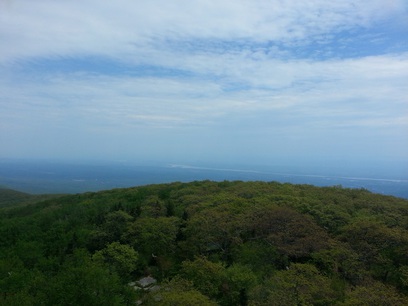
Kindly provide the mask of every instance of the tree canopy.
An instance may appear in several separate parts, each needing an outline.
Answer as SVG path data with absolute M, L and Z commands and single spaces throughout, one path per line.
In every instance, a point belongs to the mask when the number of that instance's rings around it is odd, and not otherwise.
M 197 181 L 189 183 L 162 184 L 81 194 L 42 198 L 28 204 L 25 195 L 8 191 L 8 196 L 17 195 L 0 208 L 0 305 L 132 305 L 136 302 L 148 305 L 408 305 L 408 200 L 375 194 L 363 189 L 284 184 L 273 182 L 229 182 Z M 158 281 L 152 290 L 136 290 L 128 284 L 149 275 Z

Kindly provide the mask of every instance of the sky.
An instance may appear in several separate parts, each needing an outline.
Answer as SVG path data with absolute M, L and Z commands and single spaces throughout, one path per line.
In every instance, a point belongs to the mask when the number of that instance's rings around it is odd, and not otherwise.
M 408 170 L 408 1 L 404 0 L 195 0 L 104 1 L 96 0 L 0 0 L 0 158 L 83 159 L 188 162 L 247 163 L 272 164 L 277 161 L 316 162 L 323 160 L 357 165 L 362 161 L 399 163 Z

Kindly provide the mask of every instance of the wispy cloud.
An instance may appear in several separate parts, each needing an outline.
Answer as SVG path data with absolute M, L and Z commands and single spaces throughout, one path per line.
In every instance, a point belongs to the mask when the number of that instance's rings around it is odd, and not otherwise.
M 407 128 L 408 98 L 406 87 L 408 80 L 408 4 L 405 0 L 281 1 L 139 1 L 121 0 L 114 2 L 86 1 L 16 0 L 0 2 L 0 108 L 0 139 L 10 142 L 13 137 L 23 140 L 37 132 L 47 134 L 50 126 L 58 126 L 64 135 L 76 135 L 80 138 L 87 134 L 132 135 L 132 131 L 158 134 L 156 139 L 175 137 L 168 129 L 178 130 L 179 135 L 198 133 L 212 135 L 220 132 L 227 138 L 240 132 L 247 137 L 261 137 L 280 134 L 290 138 L 296 133 L 314 138 L 310 146 L 325 142 L 327 132 L 355 128 L 354 133 L 365 135 L 374 143 L 377 132 L 387 130 L 386 136 L 393 135 L 395 141 L 403 142 L 401 130 Z M 408 153 L 407 144 L 402 149 Z
M 59 2 L 48 0 L 30 1 L 16 0 L 2 5 L 0 36 L 6 48 L 1 48 L 0 58 L 4 61 L 27 57 L 66 55 L 100 54 L 105 55 L 132 58 L 138 62 L 147 58 L 139 58 L 139 54 L 163 43 L 185 41 L 186 45 L 198 39 L 205 45 L 207 40 L 233 42 L 239 40 L 251 42 L 270 42 L 292 46 L 330 39 L 333 35 L 342 31 L 353 31 L 387 21 L 391 18 L 403 21 L 407 13 L 407 3 L 402 0 L 391 0 L 386 2 L 379 0 L 360 1 L 350 0 L 328 2 L 324 0 L 302 1 L 183 1 L 158 1 L 139 2 L 122 0 L 112 3 L 92 0 Z

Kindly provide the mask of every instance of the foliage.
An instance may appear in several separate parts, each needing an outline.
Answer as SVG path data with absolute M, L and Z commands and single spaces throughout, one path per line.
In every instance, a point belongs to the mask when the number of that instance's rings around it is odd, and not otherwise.
M 320 274 L 316 267 L 310 264 L 305 264 L 297 263 L 292 265 L 286 270 L 277 271 L 264 285 L 257 288 L 253 293 L 253 305 L 333 305 L 339 298 L 338 293 L 331 286 L 331 279 Z
M 207 258 L 200 256 L 201 257 L 196 257 L 194 261 L 183 261 L 182 268 L 180 273 L 181 277 L 191 281 L 193 283 L 194 287 L 204 294 L 212 298 L 217 298 L 220 294 L 220 289 L 223 284 L 224 280 L 225 268 L 222 264 L 209 261 Z
M 196 289 L 191 282 L 175 277 L 170 281 L 164 282 L 160 291 L 151 293 L 145 303 L 148 305 L 155 305 L 159 304 L 165 306 L 213 306 L 218 304 L 209 298 Z
M 109 267 L 110 267 L 121 276 L 126 279 L 129 274 L 136 270 L 138 261 L 138 253 L 131 247 L 125 244 L 121 244 L 118 242 L 113 242 L 104 249 L 95 253 L 92 257 L 95 262 L 104 263 Z
M 5 200 L 0 209 L 0 305 L 133 305 L 137 300 L 148 305 L 408 305 L 408 201 L 394 197 L 377 195 L 364 190 L 261 182 L 201 182 L 164 184 L 55 197 L 43 197 L 35 204 L 29 195 L 6 191 L 7 196 L 16 196 L 12 201 Z M 159 280 L 154 291 L 144 290 L 136 291 L 127 284 L 147 275 Z
M 400 294 L 392 287 L 383 284 L 379 282 L 372 282 L 363 286 L 358 286 L 347 292 L 347 297 L 345 302 L 340 304 L 346 306 L 368 306 L 373 305 L 396 306 L 401 306 L 408 305 L 408 298 Z
M 34 195 L 14 190 L 6 188 L 2 188 L 0 185 L 0 207 L 9 207 L 19 205 L 23 205 L 32 204 L 42 200 L 59 197 L 59 195 Z

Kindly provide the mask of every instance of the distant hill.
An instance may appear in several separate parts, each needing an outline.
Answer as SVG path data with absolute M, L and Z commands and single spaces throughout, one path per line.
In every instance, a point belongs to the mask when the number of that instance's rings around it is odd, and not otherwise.
M 1 187 L 0 188 L 0 207 L 3 206 L 7 206 L 32 199 L 32 195 L 22 192 L 14 190 Z
M 335 305 L 343 306 L 360 305 L 408 305 L 408 200 L 375 194 L 363 189 L 347 189 L 340 186 L 328 187 L 271 182 L 214 181 L 197 181 L 189 183 L 160 184 L 63 196 L 33 203 L 35 197 L 15 191 L 2 190 L 3 203 L 16 205 L 0 209 L 0 305 L 132 305 L 136 303 L 143 305 Z M 18 205 L 20 199 L 24 204 L 31 201 L 32 205 Z
M 0 187 L 0 207 L 7 207 L 15 205 L 20 205 L 34 203 L 43 200 L 60 196 L 61 195 L 34 195 L 18 191 L 3 187 Z

